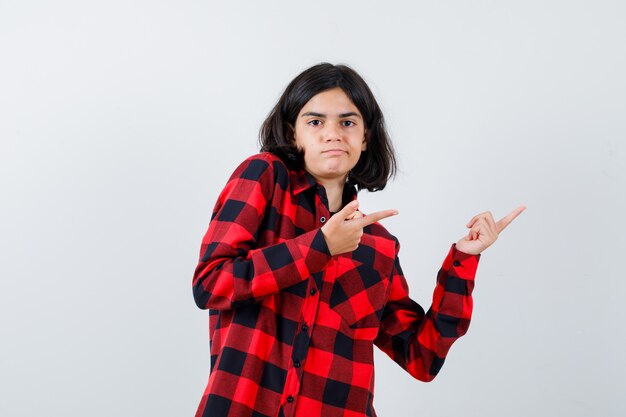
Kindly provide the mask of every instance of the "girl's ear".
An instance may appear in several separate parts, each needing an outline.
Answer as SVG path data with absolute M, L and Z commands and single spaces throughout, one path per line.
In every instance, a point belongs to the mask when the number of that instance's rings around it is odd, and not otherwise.
M 365 129 L 364 135 L 362 143 L 362 152 L 367 150 L 367 144 L 369 137 L 367 129 Z

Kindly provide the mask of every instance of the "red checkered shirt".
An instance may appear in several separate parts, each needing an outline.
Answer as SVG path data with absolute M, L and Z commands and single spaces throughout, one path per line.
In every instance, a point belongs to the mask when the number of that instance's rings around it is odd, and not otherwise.
M 439 371 L 451 344 L 468 330 L 472 308 L 472 290 L 479 257 L 462 253 L 452 246 L 438 274 L 431 307 L 428 312 L 410 298 L 398 258 L 399 242 L 378 223 L 366 227 L 357 250 L 337 256 L 331 256 L 320 228 L 330 216 L 325 190 L 304 170 L 290 170 L 276 155 L 262 153 L 248 158 L 234 172 L 219 197 L 201 247 L 200 260 L 193 277 L 193 294 L 198 307 L 209 310 L 211 370 L 196 416 L 213 417 L 353 417 L 376 416 L 373 406 L 374 377 L 373 346 L 377 346 L 414 377 L 424 381 L 432 380 Z M 357 197 L 354 187 L 345 185 L 344 204 Z

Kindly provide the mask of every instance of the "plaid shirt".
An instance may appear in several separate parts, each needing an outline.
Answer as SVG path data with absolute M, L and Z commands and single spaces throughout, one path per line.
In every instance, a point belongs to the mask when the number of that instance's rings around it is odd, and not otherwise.
M 269 153 L 261 153 L 247 159 L 236 169 L 219 197 L 201 247 L 200 260 L 193 277 L 193 294 L 198 307 L 209 310 L 211 369 L 207 386 L 196 415 L 207 417 L 287 417 L 298 416 L 351 417 L 376 416 L 373 406 L 374 377 L 373 346 L 377 346 L 418 380 L 431 381 L 437 374 L 452 343 L 466 332 L 471 317 L 473 281 L 480 256 L 464 254 L 452 246 L 438 274 L 431 308 L 427 313 L 409 297 L 407 284 L 398 260 L 399 242 L 378 223 L 366 227 L 357 251 L 331 257 L 320 228 L 330 216 L 325 191 L 307 171 L 289 170 L 279 158 Z M 345 186 L 344 204 L 357 197 L 353 186 Z

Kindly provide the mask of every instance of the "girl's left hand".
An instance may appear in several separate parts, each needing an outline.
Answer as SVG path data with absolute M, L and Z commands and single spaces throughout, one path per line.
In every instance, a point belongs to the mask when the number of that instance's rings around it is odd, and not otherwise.
M 460 239 L 456 245 L 456 249 L 462 252 L 473 255 L 477 255 L 493 244 L 498 237 L 499 233 L 505 228 L 522 212 L 527 208 L 522 205 L 517 208 L 509 214 L 497 222 L 495 222 L 491 213 L 487 212 L 481 213 L 473 217 L 466 226 L 470 229 L 467 235 Z

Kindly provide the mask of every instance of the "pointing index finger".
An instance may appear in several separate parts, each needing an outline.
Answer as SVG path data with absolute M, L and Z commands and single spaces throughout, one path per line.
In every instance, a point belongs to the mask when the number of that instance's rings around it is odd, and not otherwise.
M 391 216 L 397 215 L 398 211 L 394 209 L 390 209 L 388 210 L 384 210 L 376 212 L 354 220 L 352 221 L 358 222 L 359 226 L 363 228 L 374 223 Z
M 496 224 L 497 229 L 498 233 L 505 229 L 519 214 L 521 214 L 526 208 L 526 206 L 522 205 L 521 205 L 506 216 L 499 220 Z

